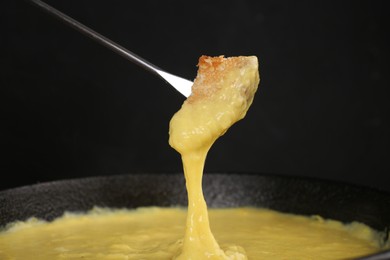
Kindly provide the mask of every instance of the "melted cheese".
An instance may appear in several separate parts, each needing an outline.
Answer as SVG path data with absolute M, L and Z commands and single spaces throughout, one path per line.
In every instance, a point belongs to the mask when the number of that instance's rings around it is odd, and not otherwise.
M 316 217 L 311 218 L 279 213 L 269 210 L 248 208 L 207 210 L 207 206 L 203 196 L 202 183 L 203 168 L 208 151 L 217 138 L 225 133 L 230 126 L 244 117 L 253 100 L 259 81 L 258 67 L 256 57 L 214 58 L 202 56 L 199 63 L 199 73 L 194 83 L 192 95 L 185 101 L 181 109 L 175 114 L 170 123 L 170 145 L 182 155 L 188 195 L 188 210 L 177 208 L 145 208 L 134 210 L 111 210 L 96 209 L 89 213 L 80 215 L 68 214 L 50 223 L 34 219 L 13 224 L 0 234 L 0 259 L 38 259 L 42 260 L 69 259 L 154 259 L 182 259 L 186 260 L 221 259 L 343 259 L 372 253 L 389 246 L 380 244 L 384 237 L 363 224 L 355 223 L 348 225 Z
M 185 208 L 142 208 L 135 210 L 110 210 L 97 208 L 87 214 L 68 214 L 49 223 L 34 219 L 14 224 L 5 231 L 0 233 L 0 260 L 23 260 L 30 259 L 49 260 L 72 259 L 105 260 L 133 260 L 146 259 L 150 260 L 171 259 L 177 255 L 182 246 L 187 212 Z M 250 208 L 237 208 L 233 209 L 210 209 L 209 214 L 211 226 L 216 239 L 229 255 L 237 251 L 237 244 L 243 247 L 249 259 L 277 260 L 282 259 L 314 259 L 318 260 L 327 259 L 332 260 L 347 259 L 372 253 L 380 250 L 381 235 L 362 224 L 356 223 L 345 225 L 337 221 L 325 220 L 319 217 L 305 217 L 279 213 L 271 210 Z M 191 255 L 189 259 L 199 259 Z
M 252 102 L 259 83 L 258 63 L 256 57 L 235 57 L 231 58 L 202 56 L 198 64 L 199 70 L 192 89 L 192 94 L 184 103 L 182 107 L 172 118 L 170 124 L 170 145 L 180 153 L 182 157 L 189 203 L 186 230 L 181 254 L 176 258 L 185 260 L 190 259 L 247 259 L 241 248 L 231 249 L 223 251 L 216 241 L 210 229 L 207 209 L 202 190 L 202 178 L 204 165 L 207 153 L 217 138 L 224 134 L 231 125 L 243 118 Z

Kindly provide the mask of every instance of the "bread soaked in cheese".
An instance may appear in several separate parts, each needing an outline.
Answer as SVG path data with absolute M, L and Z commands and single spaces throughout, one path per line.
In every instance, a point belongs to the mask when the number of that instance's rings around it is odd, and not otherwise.
M 223 56 L 215 57 L 202 56 L 199 60 L 198 67 L 198 74 L 194 82 L 192 89 L 192 93 L 184 103 L 180 110 L 175 114 L 170 123 L 170 137 L 169 142 L 172 147 L 182 154 L 188 151 L 193 151 L 201 149 L 208 149 L 218 137 L 224 134 L 230 126 L 245 116 L 249 106 L 253 103 L 254 96 L 259 84 L 258 60 L 255 56 L 245 57 L 236 57 L 224 58 Z
M 182 248 L 177 259 L 187 260 L 192 259 L 247 259 L 243 249 L 239 247 L 229 248 L 224 250 L 220 248 L 210 229 L 207 208 L 202 191 L 202 178 L 205 159 L 210 148 L 217 138 L 224 134 L 230 126 L 244 117 L 254 98 L 259 82 L 258 61 L 255 56 L 223 58 L 223 56 L 215 57 L 202 56 L 199 60 L 198 73 L 192 88 L 192 93 L 179 110 L 170 121 L 170 132 L 169 144 L 181 154 L 186 182 L 188 197 L 188 212 L 186 230 Z

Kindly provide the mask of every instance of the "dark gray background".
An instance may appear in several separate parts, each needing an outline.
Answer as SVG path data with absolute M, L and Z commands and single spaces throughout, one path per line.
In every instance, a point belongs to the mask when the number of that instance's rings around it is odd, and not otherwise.
M 260 62 L 261 84 L 253 105 L 245 119 L 234 126 L 211 148 L 206 165 L 206 172 L 252 172 L 315 177 L 366 185 L 390 191 L 389 172 L 389 107 L 387 89 L 389 85 L 388 15 L 383 1 L 289 1 L 285 0 L 187 1 L 93 1 L 73 0 L 61 1 L 47 0 L 50 4 L 168 71 L 191 79 L 195 77 L 197 60 L 200 55 L 258 55 Z M 168 145 L 168 123 L 173 113 L 179 109 L 184 98 L 159 79 L 73 30 L 25 1 L 15 0 L 2 3 L 0 30 L 0 152 L 1 189 L 45 181 L 77 177 L 142 172 L 178 172 L 182 169 L 179 155 Z

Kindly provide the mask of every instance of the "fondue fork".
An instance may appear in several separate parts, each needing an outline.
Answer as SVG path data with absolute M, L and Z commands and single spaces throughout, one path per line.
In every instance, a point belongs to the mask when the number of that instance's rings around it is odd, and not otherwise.
M 136 64 L 154 74 L 159 76 L 172 86 L 183 95 L 187 98 L 191 93 L 191 89 L 193 82 L 178 76 L 172 74 L 165 71 L 153 64 L 149 62 L 132 52 L 123 47 L 91 29 L 49 5 L 39 0 L 28 0 L 31 2 L 68 25 L 82 33 L 87 36 L 93 39 L 104 46 L 120 55 L 130 61 Z

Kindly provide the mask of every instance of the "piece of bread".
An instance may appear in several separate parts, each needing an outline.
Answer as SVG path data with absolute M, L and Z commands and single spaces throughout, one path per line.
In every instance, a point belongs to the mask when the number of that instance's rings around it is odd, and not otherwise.
M 210 147 L 217 138 L 225 133 L 230 126 L 244 117 L 252 102 L 260 80 L 258 69 L 258 62 L 256 56 L 243 56 L 226 58 L 222 56 L 214 57 L 203 56 L 199 58 L 198 73 L 192 88 L 192 93 L 183 104 L 182 108 L 175 114 L 170 123 L 170 138 L 169 142 L 171 146 L 181 153 L 183 151 L 204 147 Z
M 232 83 L 237 87 L 241 87 L 248 99 L 253 100 L 253 97 L 259 83 L 250 85 L 246 84 L 240 84 L 241 82 L 246 80 L 243 76 L 252 77 L 256 80 L 259 81 L 257 56 L 242 56 L 225 58 L 224 56 L 211 57 L 203 55 L 199 58 L 198 67 L 198 73 L 192 88 L 192 94 L 186 101 L 192 103 L 198 99 L 210 98 L 211 97 L 222 88 L 230 87 Z M 241 73 L 234 79 L 234 82 L 227 81 L 226 78 L 231 73 L 233 73 L 238 70 Z M 251 70 L 256 75 L 244 75 L 247 70 Z

